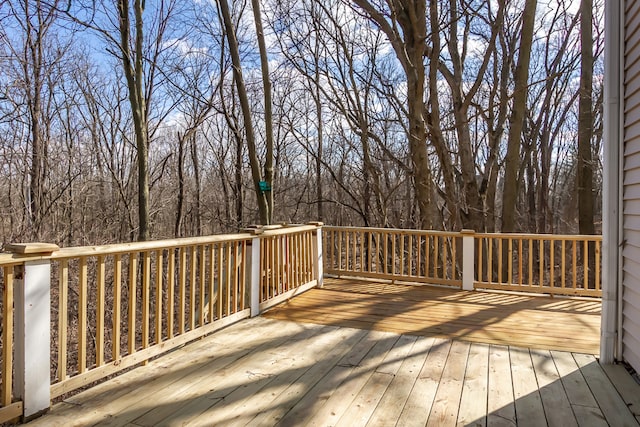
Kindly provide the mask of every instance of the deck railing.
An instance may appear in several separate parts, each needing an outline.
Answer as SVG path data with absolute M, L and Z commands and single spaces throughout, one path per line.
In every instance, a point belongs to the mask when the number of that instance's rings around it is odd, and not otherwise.
M 29 418 L 48 408 L 52 399 L 133 366 L 246 317 L 257 315 L 267 308 L 321 283 L 323 273 L 407 282 L 455 286 L 466 290 L 495 289 L 584 296 L 601 296 L 601 238 L 597 236 L 567 236 L 516 234 L 481 234 L 471 231 L 451 232 L 345 227 L 323 227 L 319 223 L 300 226 L 255 228 L 239 234 L 63 249 L 47 244 L 8 245 L 9 253 L 0 254 L 0 276 L 2 316 L 0 422 L 18 417 Z
M 602 296 L 601 279 L 601 236 L 529 234 L 475 233 L 469 229 L 459 232 L 447 232 L 324 226 L 323 231 L 325 258 L 325 272 L 332 275 L 365 277 L 407 282 L 442 284 L 468 289 L 491 289 L 556 294 L 598 297 Z
M 16 253 L 0 254 L 0 269 L 2 273 L 2 378 L 0 422 L 22 416 L 28 418 L 48 408 L 50 400 L 156 356 L 261 311 L 318 283 L 323 273 L 317 258 L 321 255 L 320 224 L 305 226 L 258 228 L 239 234 L 110 245 L 59 249 L 54 245 L 29 244 L 8 246 Z M 16 293 L 16 314 L 14 318 L 12 301 L 14 289 Z M 15 335 L 16 345 L 14 351 L 11 338 Z
M 506 234 L 475 234 L 476 244 L 476 257 L 475 288 L 496 289 L 555 294 L 602 297 L 601 280 L 601 236 L 571 235 Z
M 332 227 L 324 226 L 323 230 L 325 261 L 325 273 L 343 276 L 354 276 L 405 281 L 410 282 L 440 284 L 462 287 L 461 265 L 462 235 L 455 232 L 345 227 Z

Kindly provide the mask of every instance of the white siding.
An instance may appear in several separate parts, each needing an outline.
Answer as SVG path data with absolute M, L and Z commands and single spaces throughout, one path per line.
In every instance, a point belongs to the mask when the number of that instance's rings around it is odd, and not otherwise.
M 624 170 L 623 185 L 623 208 L 624 248 L 622 254 L 623 271 L 622 344 L 622 358 L 640 372 L 640 1 L 625 0 L 623 41 L 624 45 L 623 84 L 623 121 L 624 155 L 623 166 Z

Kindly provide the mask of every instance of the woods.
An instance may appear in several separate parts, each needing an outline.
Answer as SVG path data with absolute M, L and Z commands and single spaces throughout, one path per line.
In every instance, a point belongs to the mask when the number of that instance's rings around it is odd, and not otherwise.
M 388 0 L 384 1 L 344 0 L 176 2 L 172 0 L 79 2 L 7 1 L 0 4 L 0 234 L 3 242 L 46 240 L 66 246 L 232 232 L 254 223 L 323 221 L 328 224 L 427 229 L 591 234 L 600 232 L 601 199 L 603 3 L 599 0 L 563 1 Z

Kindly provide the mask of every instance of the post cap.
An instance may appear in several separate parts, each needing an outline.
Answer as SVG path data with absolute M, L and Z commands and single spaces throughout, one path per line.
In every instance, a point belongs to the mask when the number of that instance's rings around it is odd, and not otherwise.
M 475 230 L 469 229 L 463 229 L 459 232 L 462 234 L 474 234 L 475 232 Z
M 321 227 L 325 224 L 324 223 L 320 221 L 311 221 L 306 223 L 308 224 L 306 225 L 311 225 Z
M 58 245 L 49 243 L 32 242 L 34 243 L 13 243 L 4 245 L 4 251 L 11 252 L 16 254 L 27 255 L 40 254 L 47 255 L 57 251 L 60 249 Z

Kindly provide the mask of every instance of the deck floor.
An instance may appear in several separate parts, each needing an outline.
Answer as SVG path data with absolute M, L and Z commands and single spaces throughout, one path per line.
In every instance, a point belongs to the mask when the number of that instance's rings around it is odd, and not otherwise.
M 631 426 L 638 425 L 631 411 L 639 408 L 640 388 L 621 367 L 611 366 L 605 371 L 592 355 L 521 348 L 313 324 L 304 324 L 258 317 L 237 324 L 57 404 L 48 415 L 33 422 L 33 426 L 245 426 L 267 426 L 338 425 L 342 426 L 477 425 Z M 637 400 L 628 406 L 607 376 L 609 370 L 622 394 Z
M 466 341 L 518 346 L 529 348 L 561 350 L 598 355 L 600 340 L 601 303 L 599 300 L 525 295 L 521 294 L 490 292 L 471 292 L 442 287 L 401 285 L 353 279 L 325 279 L 323 288 L 315 288 L 282 304 L 266 313 L 267 317 L 280 319 L 385 331 L 414 335 L 461 339 Z
M 476 425 L 637 426 L 640 412 L 640 388 L 622 366 L 600 366 L 593 354 L 477 342 L 472 342 L 468 334 L 457 338 L 346 327 L 330 317 L 325 324 L 296 322 L 263 316 L 242 321 L 55 405 L 49 414 L 31 423 L 35 426 L 245 426 L 272 426 L 332 425 L 349 426 Z M 313 291 L 294 298 L 289 304 L 313 296 Z M 324 291 L 338 293 L 330 288 L 345 283 L 328 283 Z M 332 299 L 334 305 L 343 304 L 337 299 Z M 275 316 L 282 309 L 271 311 Z

